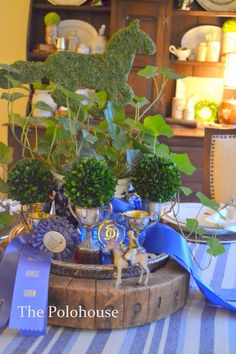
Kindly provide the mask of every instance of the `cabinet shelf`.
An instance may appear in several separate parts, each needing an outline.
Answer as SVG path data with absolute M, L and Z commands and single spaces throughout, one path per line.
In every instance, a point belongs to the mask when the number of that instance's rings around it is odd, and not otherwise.
M 207 66 L 224 67 L 225 65 L 225 63 L 221 62 L 207 62 L 191 61 L 187 61 L 173 60 L 169 60 L 169 62 L 171 65 L 188 66 Z
M 83 5 L 79 6 L 63 5 L 42 4 L 34 4 L 33 7 L 34 9 L 39 10 L 48 10 L 55 11 L 65 10 L 85 12 L 96 12 L 103 13 L 101 12 L 108 13 L 111 11 L 111 6 L 99 6 Z
M 196 11 L 188 10 L 190 11 L 182 10 L 174 10 L 173 12 L 173 16 L 183 16 L 206 17 L 232 17 L 230 18 L 236 17 L 236 12 L 226 12 L 208 11 Z

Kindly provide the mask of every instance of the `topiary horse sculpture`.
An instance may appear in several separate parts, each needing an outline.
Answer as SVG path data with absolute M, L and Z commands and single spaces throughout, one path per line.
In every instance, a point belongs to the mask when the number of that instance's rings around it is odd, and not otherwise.
M 131 24 L 115 33 L 108 42 L 104 53 L 100 54 L 81 54 L 74 52 L 58 52 L 49 56 L 47 60 L 43 63 L 28 62 L 20 61 L 16 62 L 13 67 L 19 70 L 19 74 L 14 73 L 14 78 L 21 82 L 28 83 L 32 83 L 45 77 L 54 83 L 59 84 L 70 91 L 75 91 L 79 88 L 86 88 L 95 89 L 96 91 L 105 90 L 108 96 L 108 100 L 118 105 L 124 105 L 131 101 L 134 93 L 130 86 L 127 83 L 128 75 L 131 70 L 133 63 L 136 54 L 147 54 L 151 55 L 155 53 L 155 44 L 144 31 L 140 30 L 139 21 L 135 20 Z M 61 90 L 56 89 L 53 93 L 53 97 L 56 102 L 61 105 L 66 105 L 66 99 Z

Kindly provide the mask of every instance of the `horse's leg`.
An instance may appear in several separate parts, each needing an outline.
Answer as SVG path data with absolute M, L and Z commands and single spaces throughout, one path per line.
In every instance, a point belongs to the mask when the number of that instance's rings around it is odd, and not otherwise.
M 143 269 L 146 271 L 146 278 L 144 284 L 147 285 L 148 283 L 150 271 L 148 267 L 148 261 L 147 257 L 144 257 L 142 264 Z
M 123 105 L 126 104 L 132 100 L 134 94 L 132 89 L 131 89 L 129 85 L 123 82 L 116 82 L 116 85 L 111 86 L 113 87 L 108 87 L 106 88 L 110 101 L 111 101 L 119 105 Z
M 116 287 L 120 287 L 118 286 L 121 285 L 122 281 L 122 262 L 118 261 L 117 264 L 117 276 Z
M 143 280 L 143 267 L 140 262 L 140 268 L 141 270 L 139 279 L 137 283 L 141 285 Z
M 118 91 L 117 94 L 118 102 L 116 102 L 120 105 L 124 105 L 131 101 L 134 95 L 134 93 L 131 87 L 127 84 L 123 82 L 118 86 L 117 91 Z

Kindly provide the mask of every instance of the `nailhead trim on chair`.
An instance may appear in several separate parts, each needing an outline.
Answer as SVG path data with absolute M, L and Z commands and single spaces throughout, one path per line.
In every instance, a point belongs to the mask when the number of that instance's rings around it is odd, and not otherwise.
M 210 188 L 211 198 L 214 199 L 215 199 L 214 179 L 214 156 L 215 144 L 216 140 L 221 139 L 236 138 L 236 135 L 232 134 L 230 135 L 212 135 L 211 143 L 210 158 Z

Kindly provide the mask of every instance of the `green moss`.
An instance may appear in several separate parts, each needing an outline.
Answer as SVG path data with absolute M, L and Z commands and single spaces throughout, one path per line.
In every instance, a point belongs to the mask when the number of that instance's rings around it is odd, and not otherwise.
M 157 202 L 161 203 L 169 201 L 175 197 L 177 192 L 180 187 L 180 174 L 178 169 L 174 163 L 170 160 L 166 158 L 154 155 L 144 154 L 136 166 L 134 172 L 134 183 L 135 189 L 140 196 L 144 199 L 148 200 L 152 202 Z
M 49 56 L 45 63 L 26 62 L 18 61 L 13 65 L 19 70 L 19 74 L 15 74 L 15 78 L 24 83 L 32 83 L 45 77 L 55 84 L 59 84 L 70 91 L 74 91 L 80 88 L 87 88 L 94 89 L 98 91 L 104 90 L 107 92 L 108 98 L 112 103 L 122 106 L 128 103 L 132 100 L 134 94 L 132 89 L 127 83 L 128 75 L 131 70 L 136 53 L 148 54 L 151 55 L 155 53 L 155 44 L 139 27 L 139 23 L 136 19 L 128 26 L 120 30 L 111 37 L 103 54 L 94 54 L 88 55 L 72 52 L 58 52 Z M 53 93 L 54 100 L 60 105 L 66 105 L 66 99 L 60 90 L 56 89 Z M 78 106 L 76 99 L 70 98 L 70 108 L 75 110 Z
M 71 170 L 69 170 L 64 179 L 65 185 L 65 190 L 72 203 L 76 206 L 79 206 L 85 208 L 94 208 L 107 206 L 113 197 L 115 192 L 115 188 L 117 180 L 107 166 L 104 160 L 99 161 L 94 158 L 93 159 L 85 157 L 81 159 L 73 165 Z
M 24 204 L 32 204 L 38 202 L 45 202 L 52 191 L 54 186 L 53 177 L 49 170 L 49 168 L 41 162 L 33 159 L 28 158 L 18 161 L 9 173 L 8 180 L 7 182 L 9 186 L 9 195 L 13 200 L 17 200 Z

